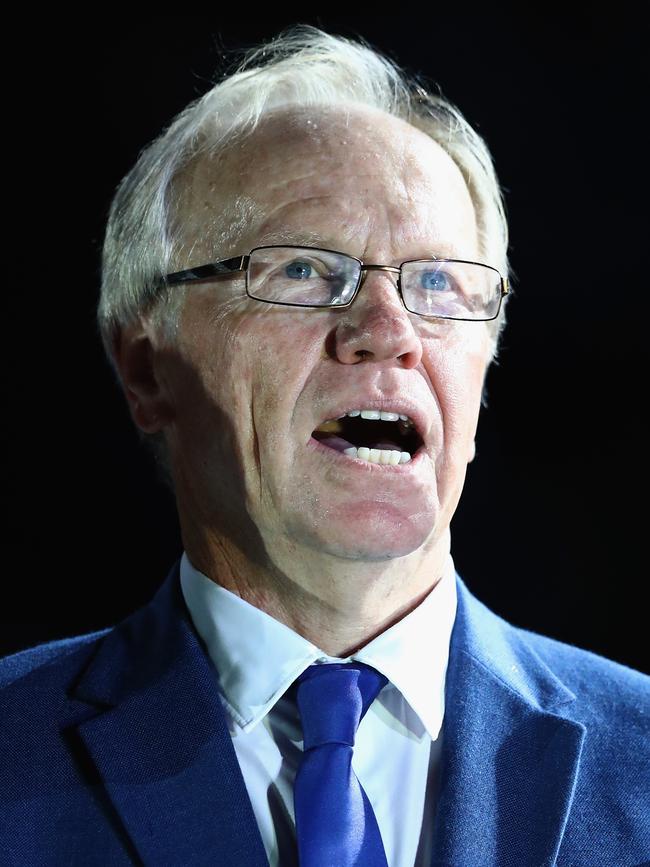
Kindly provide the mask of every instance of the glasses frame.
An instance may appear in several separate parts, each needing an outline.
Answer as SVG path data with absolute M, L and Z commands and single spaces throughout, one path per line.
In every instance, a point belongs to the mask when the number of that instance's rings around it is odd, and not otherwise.
M 492 321 L 498 318 L 504 297 L 510 293 L 509 278 L 504 278 L 498 270 L 492 266 L 468 260 L 432 257 L 430 258 L 405 260 L 398 267 L 378 264 L 367 264 L 357 257 L 330 249 L 303 245 L 278 244 L 276 245 L 264 245 L 252 248 L 249 253 L 223 260 L 171 273 L 164 276 L 156 288 L 202 281 L 215 277 L 230 276 L 238 272 L 245 272 L 246 276 L 245 285 L 247 297 L 264 303 L 310 309 L 347 309 L 353 304 L 362 286 L 366 272 L 373 270 L 391 272 L 398 275 L 396 288 L 404 308 L 409 312 L 427 319 L 441 319 L 457 321 L 478 322 Z M 248 266 L 252 255 L 256 250 L 279 249 L 301 249 L 319 251 L 345 256 L 359 263 L 360 269 L 357 284 L 349 300 L 343 304 L 337 303 L 332 304 L 314 305 L 292 302 L 270 301 L 251 294 L 249 290 L 249 273 Z M 499 276 L 501 291 L 497 313 L 492 317 L 479 319 L 425 314 L 409 309 L 403 295 L 401 286 L 402 266 L 417 262 L 452 262 L 477 265 L 495 272 Z

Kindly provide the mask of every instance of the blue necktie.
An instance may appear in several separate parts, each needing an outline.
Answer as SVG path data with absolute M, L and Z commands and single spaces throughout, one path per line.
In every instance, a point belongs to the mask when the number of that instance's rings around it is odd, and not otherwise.
M 366 711 L 388 680 L 373 668 L 362 663 L 311 665 L 297 680 L 297 701 L 302 723 L 304 744 L 302 759 L 297 771 L 294 784 L 294 802 L 299 860 L 300 867 L 387 867 L 386 855 L 374 812 L 366 794 L 351 766 L 352 755 L 357 728 Z

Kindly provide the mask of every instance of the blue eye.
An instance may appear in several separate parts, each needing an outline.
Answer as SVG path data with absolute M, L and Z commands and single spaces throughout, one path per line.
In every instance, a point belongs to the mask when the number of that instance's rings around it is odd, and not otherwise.
M 447 274 L 439 270 L 433 271 L 423 271 L 421 274 L 421 278 L 422 288 L 435 291 L 447 291 L 452 288 Z
M 313 268 L 309 263 L 300 260 L 296 260 L 287 264 L 285 271 L 288 277 L 299 280 L 306 279 L 312 276 Z

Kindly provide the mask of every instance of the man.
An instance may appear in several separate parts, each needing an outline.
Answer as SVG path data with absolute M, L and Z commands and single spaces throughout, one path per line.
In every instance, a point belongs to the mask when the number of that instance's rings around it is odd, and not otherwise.
M 508 288 L 507 233 L 499 190 L 486 146 L 452 106 L 426 93 L 368 47 L 300 27 L 250 55 L 241 68 L 186 110 L 140 158 L 117 192 L 106 233 L 100 328 L 136 424 L 167 470 L 177 502 L 185 552 L 151 603 L 111 629 L 33 648 L 3 660 L 3 851 L 9 864 L 291 865 L 633 865 L 650 859 L 646 777 L 650 679 L 614 662 L 509 625 L 475 599 L 452 567 L 449 527 L 471 459 L 486 370 L 495 357 Z

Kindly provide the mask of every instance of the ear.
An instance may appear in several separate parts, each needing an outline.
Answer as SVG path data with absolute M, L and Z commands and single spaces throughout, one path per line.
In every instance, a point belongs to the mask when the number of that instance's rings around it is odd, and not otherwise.
M 171 418 L 171 405 L 167 397 L 163 381 L 158 371 L 156 348 L 148 331 L 142 321 L 122 328 L 115 339 L 113 345 L 115 362 L 118 368 L 122 385 L 133 421 L 144 433 L 153 434 L 164 428 Z

